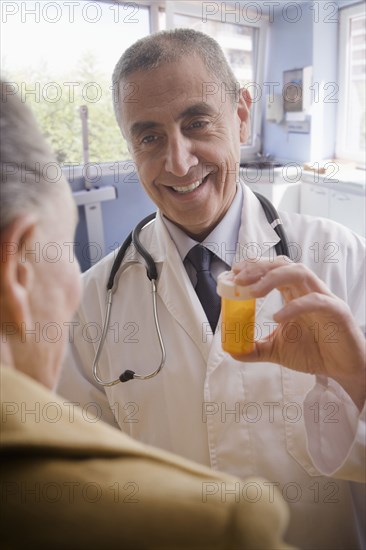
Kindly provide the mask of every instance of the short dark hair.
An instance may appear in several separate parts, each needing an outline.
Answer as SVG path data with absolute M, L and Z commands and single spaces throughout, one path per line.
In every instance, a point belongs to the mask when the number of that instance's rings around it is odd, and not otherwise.
M 114 105 L 116 117 L 119 123 L 119 104 L 118 99 L 119 83 L 133 73 L 139 71 L 150 71 L 168 63 L 178 62 L 183 56 L 196 55 L 202 60 L 208 72 L 220 82 L 225 84 L 228 90 L 236 90 L 238 85 L 233 72 L 219 44 L 211 37 L 201 32 L 191 29 L 182 28 L 169 31 L 163 31 L 144 37 L 136 42 L 124 52 L 115 67 L 112 78 L 113 89 L 115 94 Z M 234 106 L 237 102 L 238 94 L 230 94 Z

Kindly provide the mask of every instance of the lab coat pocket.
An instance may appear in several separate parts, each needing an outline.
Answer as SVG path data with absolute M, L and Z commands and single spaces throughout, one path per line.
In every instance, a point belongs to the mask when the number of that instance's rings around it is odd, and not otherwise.
M 286 443 L 287 451 L 298 464 L 311 476 L 317 476 L 321 474 L 314 467 L 307 448 L 307 440 L 304 417 L 304 400 L 307 393 L 313 386 L 316 378 L 312 375 L 292 371 L 286 368 L 282 368 L 282 383 L 284 400 L 282 414 L 284 422 Z

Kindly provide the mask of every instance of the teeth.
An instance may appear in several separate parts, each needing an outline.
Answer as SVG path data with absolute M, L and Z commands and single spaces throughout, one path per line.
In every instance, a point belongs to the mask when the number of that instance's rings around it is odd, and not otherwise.
M 194 190 L 199 187 L 202 183 L 203 180 L 201 179 L 202 180 L 197 180 L 197 181 L 187 186 L 173 187 L 173 189 L 179 193 L 183 194 L 188 193 Z

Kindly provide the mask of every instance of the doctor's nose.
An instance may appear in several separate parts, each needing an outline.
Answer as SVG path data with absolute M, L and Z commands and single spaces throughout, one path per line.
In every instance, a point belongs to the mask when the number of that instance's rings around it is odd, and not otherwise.
M 180 177 L 185 176 L 189 171 L 191 167 L 198 165 L 198 160 L 192 151 L 192 145 L 189 139 L 182 135 L 178 135 L 169 139 L 165 153 L 165 170 L 170 173 Z

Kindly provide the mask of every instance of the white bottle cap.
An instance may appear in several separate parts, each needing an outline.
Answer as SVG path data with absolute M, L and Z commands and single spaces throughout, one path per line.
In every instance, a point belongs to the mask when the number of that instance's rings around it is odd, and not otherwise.
M 223 298 L 234 300 L 244 300 L 253 299 L 253 296 L 250 294 L 249 287 L 235 284 L 234 278 L 235 276 L 234 272 L 230 271 L 225 271 L 218 276 L 217 283 L 217 293 Z

